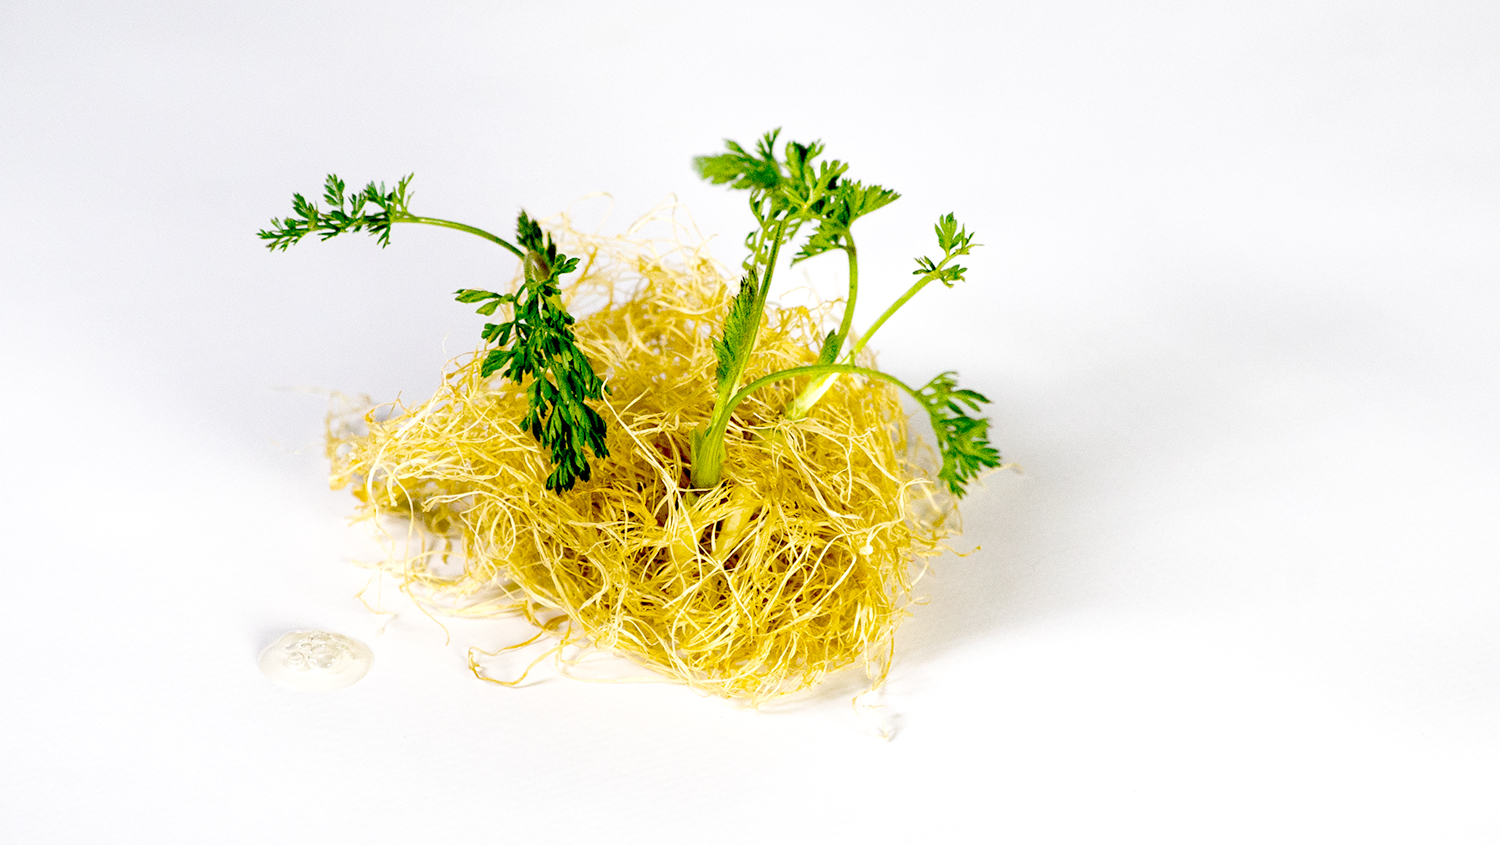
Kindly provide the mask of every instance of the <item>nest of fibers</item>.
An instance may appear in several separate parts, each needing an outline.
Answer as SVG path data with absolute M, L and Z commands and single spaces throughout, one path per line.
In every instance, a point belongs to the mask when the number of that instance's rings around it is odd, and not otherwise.
M 736 284 L 698 247 L 659 251 L 648 240 L 581 236 L 563 221 L 552 228 L 567 253 L 586 257 L 563 294 L 576 322 L 576 340 L 610 389 L 597 409 L 608 425 L 608 458 L 593 461 L 592 477 L 562 494 L 547 491 L 548 456 L 519 424 L 528 407 L 523 387 L 480 375 L 480 355 L 455 361 L 435 396 L 413 407 L 386 406 L 329 428 L 333 487 L 352 487 L 363 518 L 404 517 L 421 552 L 393 556 L 383 564 L 423 606 L 464 616 L 523 615 L 539 628 L 564 673 L 564 654 L 594 649 L 612 652 L 701 691 L 756 705 L 772 697 L 809 687 L 834 670 L 859 663 L 878 687 L 889 668 L 893 638 L 927 558 L 941 551 L 951 513 L 909 443 L 906 417 L 894 388 L 879 380 L 842 376 L 804 420 L 788 421 L 780 412 L 807 381 L 779 381 L 742 402 L 729 426 L 722 484 L 711 490 L 690 489 L 689 437 L 705 423 L 713 406 L 716 358 L 711 339 L 722 325 Z M 815 362 L 830 305 L 770 306 L 745 379 Z M 475 675 L 491 679 L 470 652 Z

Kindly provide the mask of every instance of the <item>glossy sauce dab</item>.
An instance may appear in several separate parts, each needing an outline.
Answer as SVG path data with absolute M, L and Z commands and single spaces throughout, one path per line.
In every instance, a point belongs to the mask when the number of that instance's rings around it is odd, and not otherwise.
M 297 630 L 286 633 L 266 647 L 260 654 L 259 665 L 264 676 L 281 686 L 306 691 L 331 691 L 351 685 L 365 676 L 373 662 L 373 655 L 369 648 L 357 640 L 333 632 Z

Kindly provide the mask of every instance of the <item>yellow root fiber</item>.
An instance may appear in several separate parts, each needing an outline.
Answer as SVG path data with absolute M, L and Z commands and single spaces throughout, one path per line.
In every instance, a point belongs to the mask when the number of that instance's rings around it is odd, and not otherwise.
M 593 462 L 592 479 L 561 495 L 545 490 L 548 456 L 518 423 L 527 407 L 521 387 L 480 375 L 479 355 L 459 360 L 433 398 L 414 407 L 365 414 L 365 433 L 330 434 L 333 487 L 352 486 L 364 517 L 406 516 L 428 550 L 455 550 L 464 560 L 461 574 L 446 573 L 433 554 L 391 560 L 385 567 L 430 607 L 466 615 L 522 614 L 558 643 L 614 652 L 701 691 L 754 704 L 813 685 L 833 670 L 861 661 L 876 686 L 889 668 L 892 640 L 925 559 L 940 551 L 948 529 L 933 513 L 934 486 L 909 457 L 906 417 L 891 386 L 876 380 L 841 377 L 807 418 L 789 423 L 780 412 L 807 380 L 778 382 L 740 405 L 728 430 L 723 482 L 712 491 L 689 490 L 689 433 L 705 423 L 713 402 L 715 355 L 710 339 L 719 329 L 736 285 L 702 252 L 684 247 L 659 255 L 648 241 L 580 235 L 564 219 L 552 228 L 564 252 L 585 257 L 565 297 L 575 315 L 577 340 L 611 390 L 598 410 L 608 423 L 609 458 Z M 746 378 L 814 362 L 830 306 L 769 308 Z

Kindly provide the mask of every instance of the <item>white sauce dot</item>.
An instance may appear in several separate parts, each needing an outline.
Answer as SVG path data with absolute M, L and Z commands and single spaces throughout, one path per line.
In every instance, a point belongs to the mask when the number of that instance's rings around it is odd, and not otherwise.
M 351 685 L 365 676 L 373 662 L 373 655 L 369 648 L 357 640 L 332 632 L 298 630 L 286 633 L 266 647 L 260 654 L 259 667 L 266 677 L 280 686 L 307 691 L 331 691 Z

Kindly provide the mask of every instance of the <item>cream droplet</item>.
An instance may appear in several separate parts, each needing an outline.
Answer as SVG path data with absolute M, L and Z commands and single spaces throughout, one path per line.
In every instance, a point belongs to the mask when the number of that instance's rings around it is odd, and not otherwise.
M 306 691 L 331 691 L 351 685 L 365 676 L 373 662 L 373 655 L 369 648 L 357 640 L 333 632 L 297 630 L 285 634 L 267 646 L 260 654 L 259 667 L 266 677 L 281 686 Z

